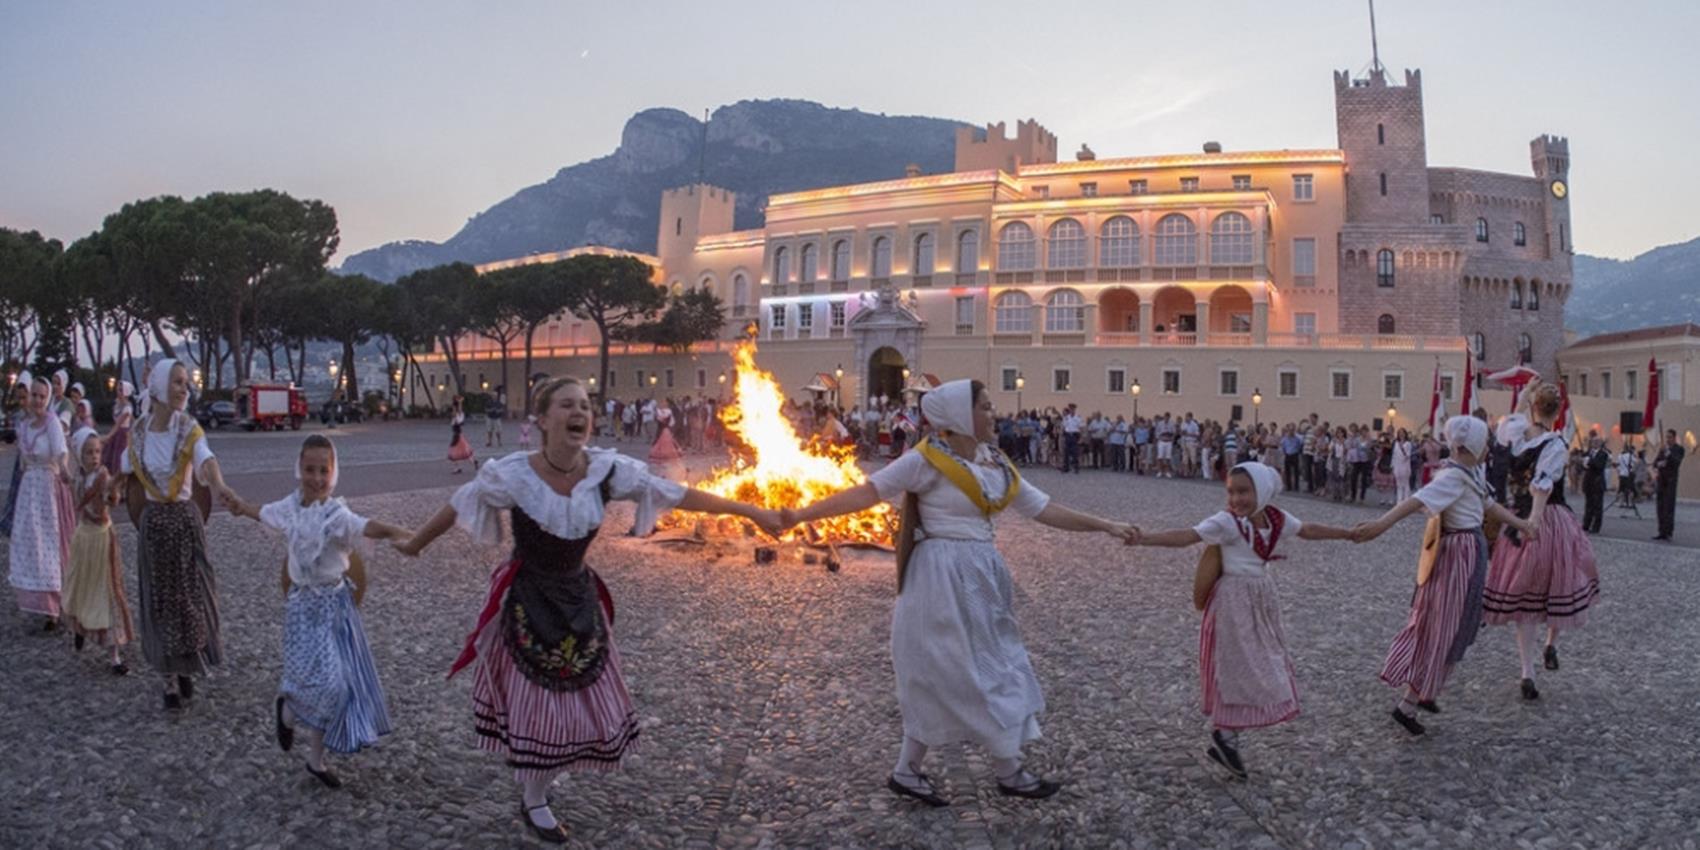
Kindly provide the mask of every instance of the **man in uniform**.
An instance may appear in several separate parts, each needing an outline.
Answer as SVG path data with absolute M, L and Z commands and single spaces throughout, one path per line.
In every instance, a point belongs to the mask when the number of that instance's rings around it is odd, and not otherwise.
M 1670 542 L 1674 529 L 1674 515 L 1680 464 L 1684 458 L 1685 448 L 1677 442 L 1676 430 L 1666 430 L 1663 445 L 1655 459 L 1658 535 L 1653 539 Z
M 1582 488 L 1585 499 L 1585 509 L 1583 521 L 1584 531 L 1591 534 L 1599 533 L 1602 524 L 1607 472 L 1612 463 L 1611 455 L 1604 447 L 1603 440 L 1597 435 L 1591 437 L 1583 468 Z

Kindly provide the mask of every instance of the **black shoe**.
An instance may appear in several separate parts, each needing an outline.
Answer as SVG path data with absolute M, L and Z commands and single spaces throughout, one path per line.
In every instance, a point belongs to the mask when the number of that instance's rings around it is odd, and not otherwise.
M 1208 755 L 1240 779 L 1248 778 L 1248 772 L 1245 767 L 1236 747 L 1228 743 L 1219 730 L 1212 731 L 1212 740 L 1214 744 L 1208 751 Z
M 284 722 L 283 715 L 285 704 L 285 698 L 279 695 L 275 702 L 275 736 L 280 749 L 286 752 L 292 748 L 294 737 L 293 729 Z
M 339 777 L 328 768 L 322 771 L 314 769 L 309 763 L 306 767 L 307 771 L 322 783 L 326 787 L 332 789 L 338 789 L 342 787 L 342 783 Z
M 129 669 L 125 663 L 121 661 L 111 665 L 111 671 L 113 675 L 118 676 L 128 675 Z
M 914 776 L 926 784 L 926 790 L 916 789 L 898 780 L 895 773 L 889 776 L 887 785 L 888 789 L 897 795 L 912 798 L 932 807 L 945 807 L 949 805 L 949 801 L 938 795 L 930 778 L 926 774 L 915 773 Z
M 522 800 L 521 807 L 521 815 L 524 822 L 539 839 L 547 843 L 564 844 L 568 842 L 570 835 L 566 826 L 557 819 L 557 824 L 553 829 L 547 829 L 537 825 L 530 816 L 530 811 L 537 808 L 548 808 L 548 801 L 536 807 L 526 807 Z
M 180 711 L 183 707 L 183 703 L 181 697 L 175 693 L 167 693 L 163 695 L 164 706 L 167 710 L 174 711 Z
M 1390 712 L 1394 720 L 1412 736 L 1419 736 L 1425 734 L 1426 729 L 1414 716 L 1407 714 L 1396 708 Z
M 1524 678 L 1520 684 L 1522 697 L 1527 701 L 1533 701 L 1539 699 L 1539 693 L 1532 679 Z
M 1439 714 L 1441 711 L 1437 703 L 1432 700 L 1427 700 L 1415 703 L 1417 708 L 1432 714 Z
M 188 700 L 192 698 L 194 694 L 194 685 L 191 677 L 184 675 L 178 675 L 177 678 L 180 694 L 184 700 Z
M 43 628 L 43 633 L 51 633 L 57 631 L 58 627 L 58 620 L 51 618 L 45 620 Z
M 1026 783 L 1015 786 L 1006 785 L 1000 777 L 997 784 L 1000 795 L 1030 799 L 1045 799 L 1054 795 L 1061 789 L 1061 784 L 1056 782 L 1043 779 L 1021 770 L 1017 772 L 1014 778 L 1020 779 L 1024 776 L 1030 780 Z
M 1548 645 L 1545 649 L 1544 656 L 1544 666 L 1546 670 L 1557 671 L 1560 667 L 1556 647 L 1552 645 Z
M 84 649 L 85 643 L 85 636 L 81 633 L 74 635 L 73 645 L 74 651 L 80 652 Z

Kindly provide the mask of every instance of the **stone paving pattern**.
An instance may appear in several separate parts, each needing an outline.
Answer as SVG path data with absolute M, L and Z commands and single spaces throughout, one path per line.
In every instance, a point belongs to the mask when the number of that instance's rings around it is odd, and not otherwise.
M 889 617 L 895 582 L 889 556 L 854 554 L 839 574 L 796 563 L 755 566 L 744 544 L 667 545 L 621 537 L 631 512 L 619 505 L 591 554 L 619 604 L 617 631 L 644 730 L 642 750 L 619 775 L 562 778 L 552 797 L 580 847 L 1695 847 L 1700 813 L 1700 682 L 1696 682 L 1694 600 L 1700 596 L 1700 553 L 1631 542 L 1596 540 L 1605 592 L 1588 627 L 1561 640 L 1563 670 L 1540 675 L 1541 701 L 1518 699 L 1516 652 L 1509 628 L 1487 629 L 1445 694 L 1426 738 L 1409 739 L 1387 719 L 1393 692 L 1375 679 L 1387 644 L 1405 617 L 1421 524 L 1415 517 L 1373 544 L 1298 543 L 1278 566 L 1287 632 L 1298 669 L 1304 712 L 1294 723 L 1245 736 L 1251 780 L 1231 782 L 1203 755 L 1207 725 L 1197 709 L 1197 621 L 1189 596 L 1197 550 L 1127 550 L 1105 536 L 1063 534 L 1011 516 L 998 534 L 1018 585 L 1018 613 L 1049 704 L 1029 765 L 1068 784 L 1049 802 L 1000 798 L 982 752 L 948 747 L 928 759 L 953 807 L 922 810 L 883 789 L 901 735 L 889 657 Z M 375 557 L 364 615 L 398 730 L 369 752 L 333 760 L 347 786 L 324 790 L 270 736 L 282 607 L 276 578 L 284 544 L 253 523 L 215 515 L 209 530 L 222 607 L 227 660 L 179 717 L 161 710 L 158 683 L 131 648 L 132 676 L 113 679 L 95 649 L 75 657 L 66 636 L 38 636 L 16 612 L 3 619 L 6 765 L 0 779 L 0 847 L 498 847 L 535 845 L 520 825 L 517 789 L 499 758 L 474 750 L 467 676 L 443 681 L 500 554 L 452 531 L 416 562 L 386 550 Z M 1031 478 L 1066 505 L 1134 519 L 1149 529 L 1190 524 L 1222 506 L 1216 486 L 1038 471 Z M 448 489 L 357 497 L 357 511 L 418 525 L 447 497 Z M 1285 496 L 1281 503 L 1307 521 L 1353 524 L 1367 511 Z M 122 535 L 134 596 L 133 534 Z

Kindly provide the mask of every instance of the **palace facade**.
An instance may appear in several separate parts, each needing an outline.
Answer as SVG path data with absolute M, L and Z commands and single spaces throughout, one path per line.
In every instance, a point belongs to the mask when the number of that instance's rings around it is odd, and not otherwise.
M 1193 412 L 1200 417 L 1286 420 L 1315 411 L 1338 422 L 1392 418 L 1402 426 L 1425 418 L 1436 363 L 1448 399 L 1456 399 L 1467 356 L 1481 374 L 1525 361 L 1550 374 L 1563 341 L 1563 314 L 1572 279 L 1567 140 L 1542 134 L 1530 143 L 1531 174 L 1519 176 L 1428 164 L 1420 72 L 1407 71 L 1402 85 L 1381 73 L 1358 79 L 1335 73 L 1337 148 L 1235 152 L 1208 142 L 1200 153 L 1099 159 L 1083 146 L 1075 161 L 1058 161 L 1058 139 L 1033 121 L 958 131 L 954 170 L 771 196 L 761 229 L 733 231 L 733 193 L 700 183 L 663 193 L 656 254 L 648 257 L 659 284 L 673 291 L 708 287 L 728 305 L 725 339 L 677 356 L 618 345 L 607 392 L 621 396 L 718 394 L 731 342 L 753 325 L 762 345 L 759 360 L 797 397 L 807 389 L 835 396 L 846 408 L 940 379 L 971 377 L 987 382 L 1002 409 L 1075 403 L 1113 413 Z M 566 315 L 539 340 L 540 372 L 596 374 L 594 329 Z M 469 338 L 466 370 L 488 383 L 494 344 Z M 550 254 L 491 265 L 560 259 Z

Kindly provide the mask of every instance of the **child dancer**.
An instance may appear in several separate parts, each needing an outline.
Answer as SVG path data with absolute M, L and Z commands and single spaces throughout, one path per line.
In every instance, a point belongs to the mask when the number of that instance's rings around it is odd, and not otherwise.
M 1286 557 L 1278 552 L 1283 541 L 1292 536 L 1307 540 L 1343 540 L 1352 537 L 1348 529 L 1303 522 L 1269 503 L 1282 486 L 1280 472 L 1257 461 L 1235 465 L 1227 477 L 1227 510 L 1216 513 L 1196 526 L 1142 535 L 1136 545 L 1183 547 L 1201 542 L 1222 547 L 1222 572 L 1206 603 L 1200 635 L 1200 667 L 1204 713 L 1213 719 L 1212 744 L 1207 754 L 1239 779 L 1248 776 L 1239 751 L 1239 731 L 1277 725 L 1299 715 L 1299 701 L 1293 664 L 1285 648 L 1272 562 Z
M 392 731 L 385 700 L 350 583 L 345 576 L 351 554 L 364 539 L 407 540 L 413 532 L 357 515 L 341 499 L 331 497 L 338 477 L 335 444 L 320 434 L 305 439 L 297 463 L 298 489 L 287 497 L 258 508 L 238 500 L 226 504 L 233 514 L 254 519 L 287 536 L 290 586 L 285 611 L 283 675 L 275 705 L 275 735 L 281 749 L 291 750 L 296 723 L 307 728 L 310 745 L 306 757 L 306 769 L 326 787 L 341 788 L 341 779 L 325 765 L 325 749 L 344 755 L 356 752 Z
M 519 447 L 523 450 L 528 450 L 532 447 L 531 442 L 531 433 L 536 421 L 536 414 L 528 414 L 521 422 L 519 428 Z
M 1488 566 L 1488 544 L 1482 530 L 1484 514 L 1527 533 L 1529 524 L 1493 501 L 1481 465 L 1487 451 L 1488 430 L 1485 422 L 1470 416 L 1454 416 L 1445 423 L 1445 436 L 1452 455 L 1427 485 L 1382 516 L 1353 530 L 1358 542 L 1371 541 L 1404 518 L 1423 509 L 1441 519 L 1441 532 L 1431 574 L 1419 577 L 1407 623 L 1394 639 L 1379 677 L 1390 686 L 1404 688 L 1391 717 L 1411 735 L 1421 735 L 1426 731 L 1414 715 L 1417 708 L 1437 715 L 1440 710 L 1435 700 L 1453 669 L 1475 638 L 1482 620 L 1482 594 Z
M 69 558 L 64 583 L 64 612 L 74 633 L 74 649 L 82 650 L 88 638 L 110 648 L 110 664 L 113 675 L 125 675 L 129 671 L 121 656 L 121 647 L 133 640 L 134 630 L 123 585 L 123 568 L 116 532 L 110 521 L 110 506 L 118 500 L 111 473 L 102 465 L 103 441 L 92 428 L 81 428 L 72 437 L 72 456 L 77 459 L 78 469 L 73 491 L 77 522 L 70 544 Z
M 29 378 L 28 405 L 24 419 L 19 423 L 17 441 L 20 472 L 11 491 L 17 496 L 9 534 L 9 581 L 14 589 L 20 610 L 45 617 L 43 631 L 56 631 L 62 611 L 61 598 L 63 569 L 69 558 L 70 531 L 75 521 L 69 486 L 66 436 L 59 419 L 50 411 L 52 385 L 44 378 Z
M 466 417 L 462 399 L 458 396 L 454 399 L 451 417 L 452 436 L 447 459 L 453 464 L 453 474 L 459 475 L 462 471 L 462 463 L 474 458 L 474 451 L 462 433 Z M 474 469 L 478 466 L 474 460 Z

